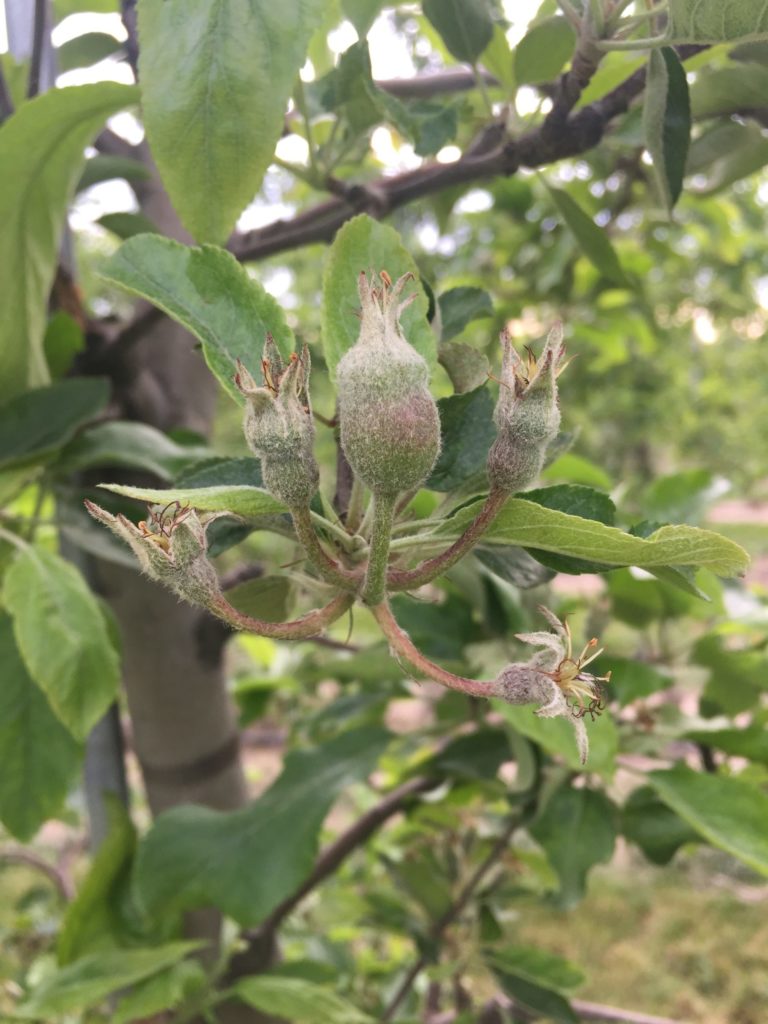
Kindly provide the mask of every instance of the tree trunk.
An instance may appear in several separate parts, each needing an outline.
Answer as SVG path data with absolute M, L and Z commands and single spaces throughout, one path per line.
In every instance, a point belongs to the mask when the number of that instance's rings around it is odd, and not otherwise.
M 226 634 L 206 612 L 183 603 L 162 586 L 129 569 L 101 560 L 94 569 L 96 587 L 109 603 L 120 626 L 123 651 L 123 677 L 132 726 L 133 744 L 140 766 L 152 815 L 182 803 L 194 803 L 220 810 L 231 810 L 243 805 L 247 798 L 234 705 L 227 691 L 223 659 Z M 166 430 L 180 427 L 209 435 L 219 389 L 189 332 L 163 317 L 113 363 L 113 382 L 120 415 Z M 155 176 L 136 189 L 142 210 L 166 236 L 189 243 L 155 171 Z M 221 914 L 211 909 L 188 914 L 185 931 L 191 936 L 210 940 L 209 960 L 213 959 L 220 930 Z M 240 1004 L 220 1008 L 216 1013 L 223 1024 L 257 1024 L 265 1019 L 255 1011 Z M 143 143 L 134 154 L 155 170 L 147 145 Z M 271 957 L 267 956 L 252 969 L 263 968 Z

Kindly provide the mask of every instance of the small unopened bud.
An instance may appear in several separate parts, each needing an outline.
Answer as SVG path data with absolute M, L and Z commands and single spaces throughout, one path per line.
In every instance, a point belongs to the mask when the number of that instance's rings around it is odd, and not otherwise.
M 399 303 L 403 287 L 412 277 L 407 273 L 393 285 L 383 270 L 377 285 L 362 273 L 359 278 L 359 292 L 362 304 L 360 333 L 356 344 L 345 353 L 337 368 L 340 433 L 343 449 L 357 476 L 376 495 L 393 495 L 419 486 L 428 476 L 436 460 L 440 445 L 440 422 L 436 404 L 429 391 L 429 369 L 423 358 L 404 337 L 399 320 L 401 312 L 415 298 L 415 294 Z
M 537 361 L 529 349 L 527 361 L 522 360 L 514 348 L 507 332 L 501 334 L 503 350 L 499 397 L 494 416 L 498 431 L 497 437 L 489 452 L 487 466 L 491 488 L 514 494 L 535 480 L 543 467 L 547 448 L 557 435 L 560 419 L 557 397 L 557 373 L 564 353 L 561 325 L 556 325 L 549 334 L 541 356 Z
M 319 472 L 313 452 L 314 430 L 309 393 L 310 355 L 306 344 L 300 355 L 293 354 L 286 367 L 271 335 L 267 335 L 262 362 L 264 387 L 257 386 L 252 376 L 239 361 L 234 380 L 237 386 L 247 399 L 244 423 L 244 432 L 249 447 L 261 460 L 264 483 L 268 490 L 290 508 L 307 505 L 318 488 Z
M 195 511 L 176 502 L 163 508 L 150 508 L 147 520 L 136 525 L 121 514 L 114 516 L 94 503 L 86 500 L 86 508 L 95 519 L 105 525 L 121 539 L 128 543 L 136 555 L 141 568 L 148 576 L 165 584 L 180 597 L 192 603 L 207 605 L 220 594 L 217 572 L 208 560 L 205 526 Z

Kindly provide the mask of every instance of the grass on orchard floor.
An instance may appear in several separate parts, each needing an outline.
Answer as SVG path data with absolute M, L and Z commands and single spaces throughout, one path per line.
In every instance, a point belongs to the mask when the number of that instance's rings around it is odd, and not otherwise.
M 592 871 L 587 898 L 572 911 L 561 911 L 533 901 L 520 909 L 518 942 L 534 944 L 575 961 L 588 978 L 575 994 L 579 998 L 695 1024 L 764 1024 L 768 1019 L 768 886 L 723 854 L 703 848 L 666 867 L 643 866 L 632 857 L 621 869 L 614 865 Z
M 634 855 L 592 873 L 587 898 L 572 911 L 562 911 L 533 899 L 516 903 L 519 914 L 515 943 L 529 943 L 576 962 L 588 978 L 575 997 L 651 1014 L 667 1016 L 687 1024 L 764 1024 L 768 1019 L 768 887 L 725 856 L 704 848 L 663 869 L 642 865 Z M 44 879 L 26 867 L 0 865 L 0 1021 L 11 1008 L 14 987 L 34 958 L 52 949 L 58 902 Z

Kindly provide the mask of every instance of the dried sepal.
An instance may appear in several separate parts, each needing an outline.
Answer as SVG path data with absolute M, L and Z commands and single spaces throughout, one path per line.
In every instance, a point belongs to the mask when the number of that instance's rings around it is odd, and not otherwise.
M 563 366 L 564 351 L 562 327 L 559 323 L 549 333 L 541 356 L 537 359 L 528 347 L 524 360 L 516 351 L 507 330 L 501 333 L 502 355 L 499 395 L 494 417 L 498 432 L 488 456 L 488 474 L 491 487 L 511 494 L 532 483 L 541 471 L 548 446 L 556 437 L 560 422 L 556 379 Z
M 552 627 L 553 632 L 535 632 L 516 635 L 521 641 L 540 648 L 526 663 L 517 663 L 507 666 L 495 680 L 496 696 L 512 704 L 540 704 L 535 713 L 541 717 L 569 717 L 573 725 L 581 764 L 586 763 L 588 752 L 588 738 L 584 718 L 588 714 L 593 718 L 604 710 L 604 699 L 603 685 L 610 680 L 610 674 L 600 678 L 584 670 L 603 650 L 597 650 L 597 639 L 590 640 L 578 656 L 574 656 L 571 635 L 567 622 L 562 622 L 548 609 L 540 606 L 540 610 Z
M 357 342 L 344 355 L 337 366 L 340 436 L 346 456 L 358 477 L 376 495 L 390 495 L 419 486 L 429 475 L 439 452 L 440 428 L 437 406 L 429 391 L 429 369 L 423 358 L 404 336 L 400 323 L 401 312 L 417 297 L 414 293 L 403 298 L 403 289 L 413 278 L 409 273 L 393 283 L 385 270 L 377 277 L 360 273 L 358 284 L 361 303 L 360 330 Z
M 207 557 L 206 523 L 216 516 L 209 516 L 203 521 L 195 510 L 176 502 L 164 507 L 149 507 L 147 519 L 136 525 L 122 514 L 114 515 L 87 499 L 84 504 L 92 517 L 107 527 L 134 551 L 142 571 L 152 578 L 165 584 L 180 597 L 192 603 L 206 605 L 220 595 L 217 573 Z
M 262 361 L 263 386 L 259 386 L 240 360 L 233 380 L 246 399 L 244 433 L 251 451 L 261 459 L 264 483 L 272 494 L 291 508 L 305 506 L 317 490 L 320 473 L 313 453 L 314 427 L 309 393 L 310 353 L 306 344 L 299 355 L 294 353 L 285 364 L 272 336 L 267 334 Z

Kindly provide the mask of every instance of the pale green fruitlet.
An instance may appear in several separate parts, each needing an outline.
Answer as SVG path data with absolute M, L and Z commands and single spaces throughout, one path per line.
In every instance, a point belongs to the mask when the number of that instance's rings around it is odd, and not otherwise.
M 361 272 L 358 283 L 362 307 L 360 332 L 356 344 L 346 352 L 338 365 L 337 376 L 341 440 L 346 456 L 358 477 L 377 496 L 393 495 L 419 486 L 428 476 L 436 460 L 440 446 L 440 426 L 437 406 L 429 391 L 429 372 L 426 362 L 402 334 L 399 315 L 415 296 L 399 301 L 403 288 L 413 275 L 406 274 L 394 284 L 383 270 L 377 284 Z
M 310 368 L 310 355 L 306 344 L 300 355 L 293 354 L 286 367 L 271 336 L 267 335 L 262 362 L 264 386 L 258 387 L 247 369 L 239 362 L 234 383 L 247 399 L 244 422 L 244 433 L 250 449 L 262 461 L 262 473 L 266 487 L 275 497 L 293 509 L 308 503 L 318 488 L 319 470 L 313 453 L 314 427 L 308 388 Z
M 501 336 L 503 352 L 499 397 L 494 417 L 498 430 L 497 438 L 489 452 L 487 467 L 491 489 L 511 494 L 522 489 L 536 479 L 543 466 L 548 446 L 557 435 L 560 422 L 556 378 L 564 354 L 561 325 L 556 325 L 549 334 L 542 354 L 537 361 L 528 349 L 528 359 L 524 362 L 516 352 L 506 331 Z

